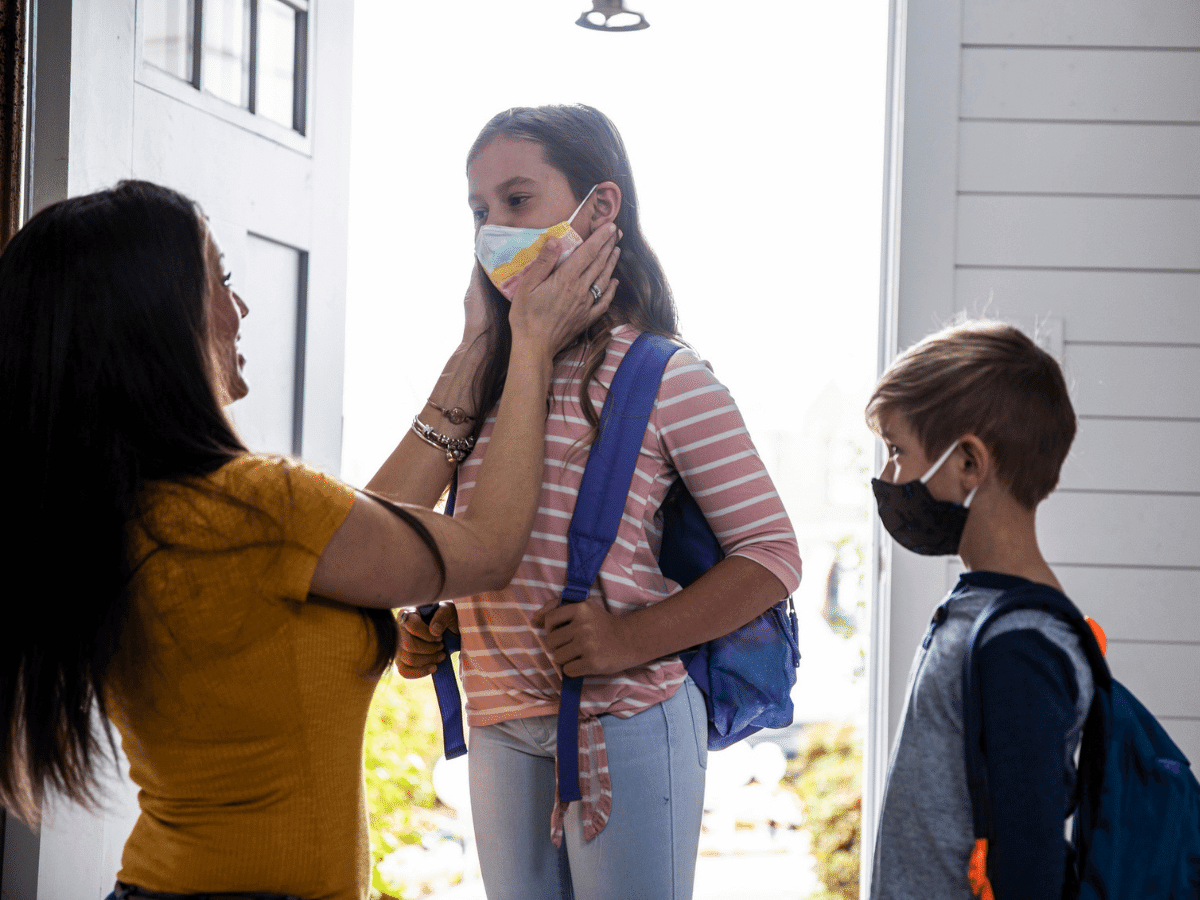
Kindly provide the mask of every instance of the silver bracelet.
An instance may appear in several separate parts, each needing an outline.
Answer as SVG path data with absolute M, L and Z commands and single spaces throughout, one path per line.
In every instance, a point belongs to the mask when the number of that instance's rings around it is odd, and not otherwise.
M 475 446 L 476 441 L 475 437 L 469 435 L 463 438 L 454 438 L 437 432 L 430 426 L 420 421 L 419 416 L 414 416 L 411 428 L 420 437 L 428 443 L 444 451 L 446 455 L 447 462 L 459 463 L 469 455 Z

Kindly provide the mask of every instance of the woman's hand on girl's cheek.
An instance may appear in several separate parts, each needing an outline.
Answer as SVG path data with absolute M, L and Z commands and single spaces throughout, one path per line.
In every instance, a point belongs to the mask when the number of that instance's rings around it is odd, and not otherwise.
M 619 673 L 643 661 L 631 656 L 632 642 L 625 633 L 630 619 L 612 615 L 598 604 L 588 601 L 558 605 L 558 600 L 554 600 L 533 615 L 533 624 L 546 630 L 545 642 L 553 660 L 566 676 L 574 677 Z
M 524 272 L 510 308 L 509 318 L 514 335 L 520 334 L 546 347 L 552 354 L 570 343 L 605 313 L 616 291 L 617 281 L 612 276 L 619 254 L 616 227 L 611 225 L 597 230 L 560 265 L 555 268 L 562 247 L 557 239 L 551 239 Z M 598 299 L 590 291 L 594 283 L 602 293 Z

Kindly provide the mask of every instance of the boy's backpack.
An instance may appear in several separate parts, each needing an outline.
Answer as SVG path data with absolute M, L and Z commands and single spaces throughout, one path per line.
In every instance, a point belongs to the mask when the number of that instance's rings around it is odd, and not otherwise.
M 642 334 L 632 345 L 619 366 L 601 412 L 599 432 L 589 454 L 568 535 L 568 572 L 562 602 L 578 602 L 586 599 L 617 532 L 640 450 L 665 366 L 680 346 L 659 335 Z M 704 693 L 708 713 L 709 749 L 721 749 L 763 728 L 788 726 L 793 718 L 791 695 L 799 659 L 796 616 L 789 597 L 735 632 L 679 654 L 690 675 Z M 659 560 L 663 574 L 685 587 L 723 558 L 720 545 L 682 481 L 675 482 L 662 505 L 663 531 Z M 559 792 L 563 801 L 580 799 L 577 740 L 581 678 L 564 678 L 558 725 Z M 447 656 L 433 676 L 444 725 L 446 757 L 464 754 L 458 692 L 448 654 L 457 648 L 458 636 L 445 632 Z M 432 616 L 435 605 L 420 608 L 427 622 Z
M 974 895 L 990 900 L 993 894 L 985 872 L 990 820 L 979 691 L 977 652 L 986 629 L 1001 615 L 1017 609 L 1041 609 L 1069 623 L 1077 634 L 1093 673 L 1094 695 L 1081 742 L 1078 771 L 1078 798 L 1072 836 L 1072 856 L 1063 896 L 1083 900 L 1162 900 L 1200 897 L 1200 784 L 1192 773 L 1187 759 L 1143 705 L 1112 677 L 1091 626 L 1074 605 L 1056 593 L 1032 585 L 1006 592 L 993 599 L 977 619 L 969 636 L 963 664 L 963 690 L 966 765 L 976 842 L 969 875 Z

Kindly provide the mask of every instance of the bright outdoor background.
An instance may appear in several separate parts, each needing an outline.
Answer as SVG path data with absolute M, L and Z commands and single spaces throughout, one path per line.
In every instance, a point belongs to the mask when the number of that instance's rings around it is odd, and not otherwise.
M 464 155 L 482 124 L 507 106 L 584 101 L 606 112 L 625 137 L 641 199 L 643 227 L 673 286 L 683 333 L 733 393 L 798 530 L 806 582 L 797 597 L 803 658 L 796 697 L 798 722 L 860 722 L 866 701 L 861 659 L 866 619 L 870 442 L 860 414 L 875 375 L 888 0 L 713 2 L 709 0 L 628 0 L 652 25 L 645 31 L 617 34 L 588 31 L 573 24 L 591 0 L 460 0 L 420 4 L 356 0 L 349 284 L 342 476 L 363 485 L 403 434 L 461 333 L 461 302 L 472 264 L 473 227 L 466 201 Z M 367 756 L 377 804 L 431 804 L 427 755 L 436 752 L 414 720 L 423 695 L 396 684 L 388 721 L 376 734 L 404 732 L 405 739 Z M 470 841 L 433 811 L 427 816 L 407 811 L 395 828 L 374 827 L 397 845 L 394 870 L 416 871 L 446 849 L 426 836 L 424 848 L 403 843 L 434 828 L 460 847 Z M 707 828 L 701 863 L 735 847 L 747 831 L 730 800 Z M 803 898 L 818 890 L 808 864 L 780 854 L 786 883 L 755 890 L 762 898 Z M 715 791 L 755 774 L 750 757 L 726 751 L 709 768 Z M 780 739 L 793 782 L 811 754 L 801 729 Z M 778 813 L 771 833 L 790 830 L 785 813 Z M 715 871 L 697 885 L 720 886 Z

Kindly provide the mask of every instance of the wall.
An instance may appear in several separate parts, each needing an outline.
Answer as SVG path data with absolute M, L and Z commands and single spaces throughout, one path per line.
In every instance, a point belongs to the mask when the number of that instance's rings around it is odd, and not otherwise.
M 1063 357 L 1081 427 L 1058 490 L 1042 508 L 1039 536 L 1068 593 L 1108 630 L 1113 672 L 1140 696 L 1191 758 L 1200 759 L 1200 699 L 1191 688 L 1200 665 L 1200 471 L 1189 452 L 1200 438 L 1200 7 L 1192 0 L 1034 2 L 967 0 L 964 13 L 955 285 L 956 306 L 972 310 L 990 294 L 997 313 L 1021 322 L 1046 314 L 1062 321 Z
M 1200 760 L 1200 698 L 1191 687 L 1200 664 L 1200 470 L 1191 458 L 1200 435 L 1200 4 L 1186 0 L 897 0 L 893 44 L 890 189 L 885 218 L 884 336 L 881 363 L 960 312 L 1006 319 L 1033 333 L 1064 363 L 1080 428 L 1059 487 L 1039 512 L 1039 540 L 1069 595 L 1108 630 L 1112 672 L 1145 702 L 1190 757 Z M 884 547 L 881 551 L 875 710 L 875 787 L 902 710 L 908 667 L 931 610 L 958 568 Z

